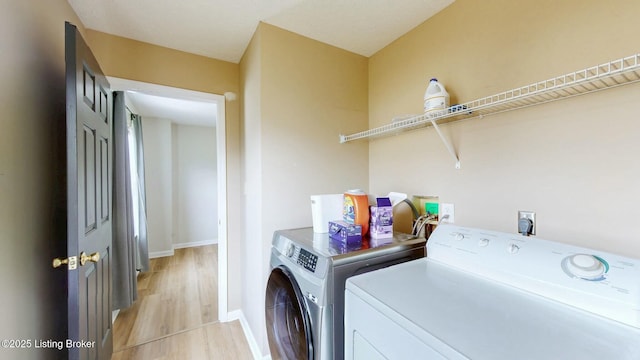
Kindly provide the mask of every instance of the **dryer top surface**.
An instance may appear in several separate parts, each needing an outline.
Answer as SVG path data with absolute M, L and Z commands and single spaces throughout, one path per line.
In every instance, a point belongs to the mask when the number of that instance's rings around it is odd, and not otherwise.
M 328 233 L 314 233 L 312 227 L 295 229 L 279 230 L 274 233 L 272 245 L 278 251 L 283 254 L 286 254 L 289 246 L 293 243 L 318 256 L 326 258 L 335 262 L 362 260 L 379 256 L 386 253 L 399 251 L 402 249 L 412 249 L 425 247 L 426 240 L 423 238 L 418 238 L 412 235 L 400 233 L 394 233 L 394 237 L 390 239 L 378 240 L 374 239 L 364 238 L 361 247 L 353 249 L 348 249 L 330 238 Z

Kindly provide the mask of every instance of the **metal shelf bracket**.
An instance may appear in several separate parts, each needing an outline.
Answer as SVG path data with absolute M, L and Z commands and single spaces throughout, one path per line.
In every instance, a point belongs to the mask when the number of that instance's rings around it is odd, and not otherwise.
M 439 127 L 435 119 L 430 119 L 431 123 L 434 128 L 447 149 L 451 156 L 454 158 L 455 162 L 455 167 L 456 169 L 460 169 L 460 161 L 458 156 L 453 148 L 453 147 L 450 141 L 444 136 Z

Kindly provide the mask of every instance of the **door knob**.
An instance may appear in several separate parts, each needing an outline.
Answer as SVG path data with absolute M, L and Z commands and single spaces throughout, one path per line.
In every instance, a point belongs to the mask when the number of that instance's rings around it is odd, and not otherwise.
M 52 264 L 53 268 L 57 268 L 61 266 L 62 265 L 68 265 L 68 270 L 73 270 L 77 268 L 77 258 L 76 256 L 72 256 L 64 259 L 56 258 L 54 258 Z
M 80 265 L 83 266 L 84 266 L 87 261 L 90 261 L 96 263 L 99 261 L 100 257 L 100 256 L 99 252 L 96 252 L 90 255 L 88 255 L 84 252 L 83 251 L 80 255 Z

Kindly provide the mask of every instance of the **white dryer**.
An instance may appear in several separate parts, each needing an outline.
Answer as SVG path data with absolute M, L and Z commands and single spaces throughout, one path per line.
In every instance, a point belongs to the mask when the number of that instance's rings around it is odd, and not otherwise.
M 428 257 L 350 278 L 346 283 L 345 322 L 345 359 L 472 359 L 476 360 L 551 359 L 640 360 L 640 261 L 599 251 L 517 235 L 443 224 L 438 227 L 427 243 Z

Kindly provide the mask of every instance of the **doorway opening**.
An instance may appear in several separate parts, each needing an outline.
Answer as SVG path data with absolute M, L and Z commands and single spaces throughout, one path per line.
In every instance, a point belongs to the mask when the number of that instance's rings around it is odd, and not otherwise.
M 215 107 L 206 107 L 207 110 L 200 110 L 199 118 L 206 118 L 202 121 L 210 121 L 215 127 L 217 170 L 217 238 L 218 242 L 217 261 L 218 284 L 217 288 L 218 300 L 218 321 L 223 322 L 228 321 L 228 313 L 227 296 L 228 290 L 227 257 L 227 210 L 226 141 L 225 96 L 189 90 L 112 77 L 107 77 L 113 91 L 135 92 L 153 96 L 174 99 L 179 102 L 207 103 Z M 211 112 L 202 114 L 203 111 Z

